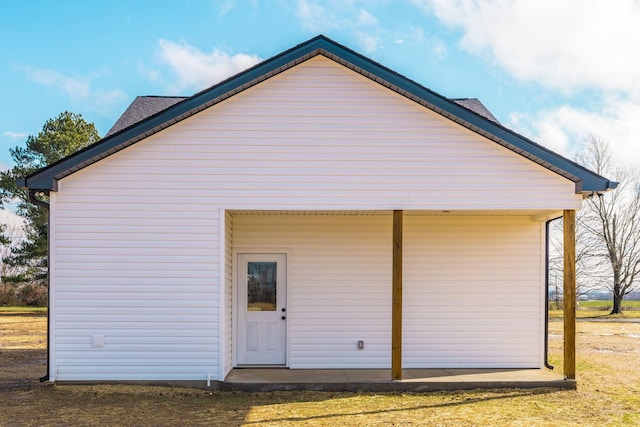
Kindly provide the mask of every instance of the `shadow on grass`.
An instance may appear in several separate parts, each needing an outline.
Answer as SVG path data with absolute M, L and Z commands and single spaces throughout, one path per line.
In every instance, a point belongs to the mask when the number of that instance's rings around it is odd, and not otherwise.
M 0 347 L 0 391 L 8 391 L 25 388 L 31 388 L 39 384 L 39 378 L 46 373 L 46 350 L 42 349 L 9 349 Z
M 250 421 L 245 420 L 243 425 L 257 425 L 268 423 L 301 422 L 319 420 L 330 420 L 334 418 L 354 416 L 373 416 L 381 414 L 388 414 L 421 410 L 454 407 L 487 402 L 491 401 L 515 398 L 549 394 L 565 391 L 551 388 L 540 388 L 538 389 L 519 389 L 507 391 L 499 390 L 482 390 L 482 393 L 500 393 L 499 395 L 476 397 L 461 397 L 460 401 L 437 403 L 412 406 L 404 406 L 400 408 L 389 408 L 366 411 L 359 411 L 330 414 L 303 416 L 285 417 L 265 419 Z M 287 403 L 297 402 L 330 400 L 336 396 L 327 397 L 326 399 L 321 398 L 323 392 L 319 392 L 318 398 L 306 399 L 290 399 Z M 463 396 L 458 392 L 439 392 L 437 396 Z M 389 396 L 398 394 L 392 393 L 381 393 L 377 395 L 385 395 Z M 431 394 L 420 394 L 420 396 L 428 397 Z M 278 401 L 270 404 L 280 404 L 284 402 Z M 473 393 L 473 391 L 464 391 L 465 394 Z M 268 403 L 260 406 L 269 405 Z
M 15 316 L 47 316 L 47 308 L 37 307 L 14 307 L 10 306 L 8 307 L 4 306 L 0 306 L 0 315 Z

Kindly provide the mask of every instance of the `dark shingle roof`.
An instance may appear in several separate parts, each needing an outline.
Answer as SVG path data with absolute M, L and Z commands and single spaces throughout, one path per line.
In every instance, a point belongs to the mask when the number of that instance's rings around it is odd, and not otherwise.
M 476 98 L 459 98 L 455 99 L 451 99 L 456 103 L 481 116 L 496 123 L 500 124 L 496 117 L 492 114 L 480 100 Z
M 105 138 L 110 136 L 163 110 L 187 98 L 188 97 L 152 96 L 137 96 L 134 100 L 106 134 Z
M 279 54 L 134 124 L 108 136 L 97 142 L 59 161 L 39 170 L 20 180 L 20 185 L 27 188 L 46 192 L 57 191 L 57 181 L 63 178 L 199 112 L 231 97 L 311 58 L 320 55 L 332 60 L 480 135 L 574 182 L 577 193 L 590 194 L 594 192 L 602 192 L 615 188 L 617 184 L 507 128 L 463 106 L 324 36 L 320 35 Z

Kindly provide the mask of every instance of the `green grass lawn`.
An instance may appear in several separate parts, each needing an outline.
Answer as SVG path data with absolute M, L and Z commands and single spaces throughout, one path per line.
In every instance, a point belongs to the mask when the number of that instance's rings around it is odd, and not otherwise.
M 612 305 L 612 301 L 608 300 L 595 300 L 593 301 L 579 301 L 579 307 L 584 309 L 607 310 L 611 310 Z M 623 300 L 623 310 L 640 310 L 640 300 Z
M 636 318 L 640 318 L 640 301 L 635 300 L 629 301 L 623 301 L 623 313 L 619 315 L 611 315 L 612 302 L 607 300 L 598 300 L 596 301 L 579 301 L 577 306 L 576 315 L 577 319 L 584 318 L 608 318 L 613 319 Z M 559 318 L 563 317 L 563 312 L 562 308 L 556 309 L 555 301 L 550 301 L 549 318 Z
M 635 319 L 640 318 L 640 311 L 625 311 L 619 315 L 611 315 L 609 310 L 605 311 L 593 310 L 578 310 L 576 313 L 576 319 L 588 319 L 592 318 L 597 319 Z M 549 319 L 558 319 L 563 317 L 563 310 L 549 310 Z

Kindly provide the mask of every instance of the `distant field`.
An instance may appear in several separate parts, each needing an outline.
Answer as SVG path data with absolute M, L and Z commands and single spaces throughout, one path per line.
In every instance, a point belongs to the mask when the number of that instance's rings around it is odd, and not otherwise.
M 601 319 L 636 319 L 640 318 L 640 310 L 629 310 L 625 311 L 620 315 L 611 315 L 609 310 L 582 310 L 578 309 L 576 313 L 576 319 L 588 319 L 592 318 Z M 562 318 L 563 316 L 563 310 L 549 310 L 549 318 L 553 319 Z
M 612 301 L 604 300 L 596 300 L 594 301 L 578 301 L 579 308 L 584 309 L 607 310 L 611 310 L 612 306 Z M 623 300 L 623 310 L 640 310 L 640 300 L 631 300 L 627 301 Z
M 604 300 L 598 300 L 594 301 L 578 301 L 576 315 L 577 319 L 584 318 L 640 318 L 640 301 L 635 300 L 629 301 L 623 301 L 623 313 L 620 315 L 610 315 L 612 307 L 612 302 Z M 560 309 L 556 309 L 555 301 L 550 301 L 549 308 L 549 318 L 561 318 L 564 314 L 561 306 Z M 562 302 L 559 304 L 562 306 Z

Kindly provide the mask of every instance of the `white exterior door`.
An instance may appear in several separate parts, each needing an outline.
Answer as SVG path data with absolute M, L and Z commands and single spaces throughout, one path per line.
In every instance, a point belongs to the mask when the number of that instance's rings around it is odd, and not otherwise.
M 286 254 L 238 254 L 238 274 L 236 279 L 238 288 L 237 309 L 238 318 L 237 331 L 238 365 L 286 365 L 286 320 L 287 316 L 286 293 Z

